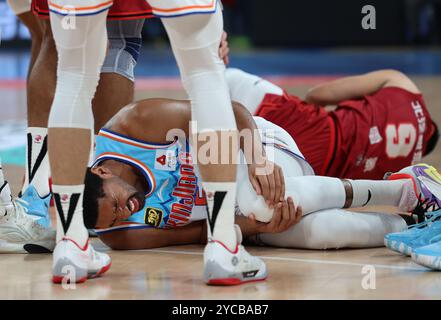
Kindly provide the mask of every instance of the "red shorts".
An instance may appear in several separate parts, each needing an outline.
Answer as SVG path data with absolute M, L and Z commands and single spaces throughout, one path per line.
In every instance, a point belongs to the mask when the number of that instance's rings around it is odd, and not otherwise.
M 284 129 L 293 137 L 302 153 L 318 175 L 326 175 L 343 178 L 362 179 L 382 179 L 385 173 L 389 171 L 397 171 L 404 167 L 420 161 L 433 130 L 432 122 L 421 94 L 413 94 L 403 89 L 388 87 L 362 99 L 342 102 L 336 110 L 328 113 L 324 108 L 308 104 L 297 97 L 285 94 L 282 96 L 267 94 L 255 114 L 278 125 Z
M 333 143 L 335 140 L 334 136 L 335 134 L 334 123 L 324 108 L 308 104 L 297 97 L 285 93 L 281 96 L 272 94 L 267 94 L 256 111 L 256 115 L 261 117 L 285 129 L 294 139 L 305 158 L 313 168 L 316 174 L 320 175 L 324 175 L 328 163 L 331 158 L 335 148 Z
M 152 18 L 153 16 L 152 10 L 148 3 L 144 0 L 115 0 L 112 6 L 109 10 L 108 19 L 113 20 L 133 20 L 145 18 Z M 32 12 L 42 18 L 49 18 L 48 0 L 32 0 Z

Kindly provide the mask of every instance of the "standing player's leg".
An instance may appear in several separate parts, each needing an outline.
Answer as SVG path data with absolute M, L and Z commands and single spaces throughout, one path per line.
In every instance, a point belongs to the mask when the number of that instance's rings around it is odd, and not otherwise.
M 27 111 L 28 117 L 27 140 L 27 144 L 26 148 L 27 158 L 25 169 L 25 177 L 21 193 L 27 213 L 38 217 L 38 222 L 43 226 L 48 227 L 51 225 L 48 210 L 50 200 L 49 181 L 49 166 L 47 154 L 47 120 L 52 99 L 51 89 L 54 90 L 55 86 L 55 76 L 50 77 L 51 71 L 55 75 L 56 60 L 52 61 L 56 56 L 49 25 L 38 19 L 31 11 L 31 4 L 29 0 L 10 0 L 8 3 L 21 21 L 26 25 L 30 32 L 32 41 L 31 52 L 31 58 L 29 66 L 27 86 Z M 47 55 L 48 49 L 52 44 L 53 55 Z M 47 57 L 50 59 L 43 59 Z
M 234 212 L 236 188 L 236 159 L 238 150 L 237 129 L 224 73 L 226 68 L 219 56 L 219 50 L 223 29 L 222 13 L 216 0 L 199 2 L 197 6 L 193 1 L 176 1 L 148 0 L 154 13 L 160 16 L 170 39 L 171 45 L 180 70 L 182 82 L 191 100 L 192 119 L 196 124 L 196 129 L 192 127 L 193 143 L 197 156 L 197 160 L 203 182 L 203 187 L 207 195 L 208 207 L 209 240 L 204 254 L 205 266 L 205 278 L 208 283 L 234 284 L 252 280 L 261 280 L 266 278 L 266 268 L 263 262 L 255 258 L 248 257 L 242 246 L 238 248 L 234 222 Z M 204 154 L 198 154 L 207 138 L 212 147 L 209 161 L 203 158 Z M 247 268 L 242 261 L 247 259 L 252 263 L 250 273 L 240 269 Z M 240 262 L 236 265 L 231 265 L 231 258 L 225 257 L 236 254 Z M 204 8 L 210 9 L 194 10 L 188 8 Z
M 66 271 L 64 266 L 69 265 L 75 269 L 75 278 L 69 281 L 81 282 L 105 272 L 110 266 L 110 258 L 105 254 L 95 252 L 89 244 L 88 233 L 83 221 L 83 208 L 82 201 L 83 197 L 85 172 L 89 159 L 93 134 L 93 118 L 91 102 L 98 84 L 100 69 L 104 60 L 107 43 L 106 23 L 107 9 L 111 5 L 107 2 L 88 1 L 84 0 L 79 3 L 77 9 L 94 7 L 94 11 L 85 16 L 71 16 L 67 18 L 74 19 L 75 28 L 66 28 L 65 14 L 72 13 L 71 6 L 63 7 L 68 4 L 60 1 L 50 3 L 50 15 L 51 25 L 58 53 L 57 84 L 55 95 L 49 119 L 49 154 L 53 183 L 53 192 L 58 216 L 57 223 L 57 243 L 53 257 L 53 281 L 59 283 L 64 279 Z
M 40 24 L 39 20 L 31 11 L 31 0 L 7 0 L 8 4 L 17 17 L 28 29 L 31 36 L 31 57 L 28 70 L 28 76 L 34 64 L 40 50 L 41 43 L 42 39 L 42 27 Z
M 55 91 L 57 58 L 55 45 L 52 34 L 50 24 L 48 20 L 40 20 L 39 22 L 42 26 L 43 32 L 43 36 L 39 53 L 29 75 L 27 100 L 28 108 L 28 120 L 26 152 L 27 156 L 25 168 L 25 180 L 21 192 L 21 198 L 28 203 L 27 207 L 30 214 L 40 217 L 39 222 L 46 227 L 50 227 L 51 223 L 48 209 L 50 201 L 50 190 L 49 183 L 50 171 L 49 160 L 47 152 L 47 126 L 49 114 Z

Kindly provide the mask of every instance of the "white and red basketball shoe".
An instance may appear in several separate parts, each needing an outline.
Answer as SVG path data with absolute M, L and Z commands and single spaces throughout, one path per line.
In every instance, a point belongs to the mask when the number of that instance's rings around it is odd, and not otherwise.
M 75 241 L 64 237 L 55 247 L 53 254 L 53 262 L 52 271 L 53 275 L 52 280 L 55 283 L 80 283 L 84 282 L 88 279 L 97 277 L 108 271 L 111 265 L 111 259 L 107 254 L 96 251 L 89 242 L 89 239 L 83 248 L 78 245 Z
M 55 243 L 55 231 L 48 227 L 43 226 L 36 221 L 35 217 L 29 214 L 26 207 L 21 203 L 20 199 L 12 199 L 9 185 L 5 180 L 3 184 L 0 188 L 0 253 L 49 253 L 54 249 Z
M 224 244 L 216 240 L 209 240 L 204 251 L 204 280 L 209 285 L 236 285 L 256 281 L 262 281 L 266 279 L 268 275 L 267 269 L 265 263 L 260 259 L 249 254 L 241 244 L 242 236 L 239 226 L 235 225 L 238 242 L 234 251 L 229 250 Z

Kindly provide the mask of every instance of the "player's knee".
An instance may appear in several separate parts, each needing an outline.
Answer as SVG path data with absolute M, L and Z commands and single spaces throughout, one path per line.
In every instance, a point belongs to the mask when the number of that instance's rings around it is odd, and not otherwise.
M 117 21 L 107 21 L 107 29 L 109 41 L 109 46 L 101 71 L 103 73 L 116 73 L 134 82 L 135 79 L 134 72 L 140 53 L 140 49 L 142 45 L 142 35 L 141 35 L 144 19 L 137 19 L 139 20 Z

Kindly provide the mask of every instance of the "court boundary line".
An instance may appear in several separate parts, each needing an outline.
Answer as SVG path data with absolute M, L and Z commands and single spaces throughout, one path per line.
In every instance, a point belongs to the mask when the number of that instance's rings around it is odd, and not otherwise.
M 256 256 L 265 260 L 281 261 L 296 262 L 318 264 L 322 264 L 341 265 L 363 267 L 368 265 L 376 268 L 383 269 L 395 269 L 399 270 L 420 271 L 427 272 L 425 271 L 430 271 L 429 269 L 422 267 L 400 266 L 394 265 L 376 264 L 370 263 L 348 262 L 336 260 L 305 259 L 301 258 L 272 256 Z M 174 254 L 191 255 L 197 255 L 201 256 L 204 254 L 201 252 L 189 251 L 175 250 L 153 249 L 149 249 L 145 250 L 140 250 L 144 252 L 161 253 Z

